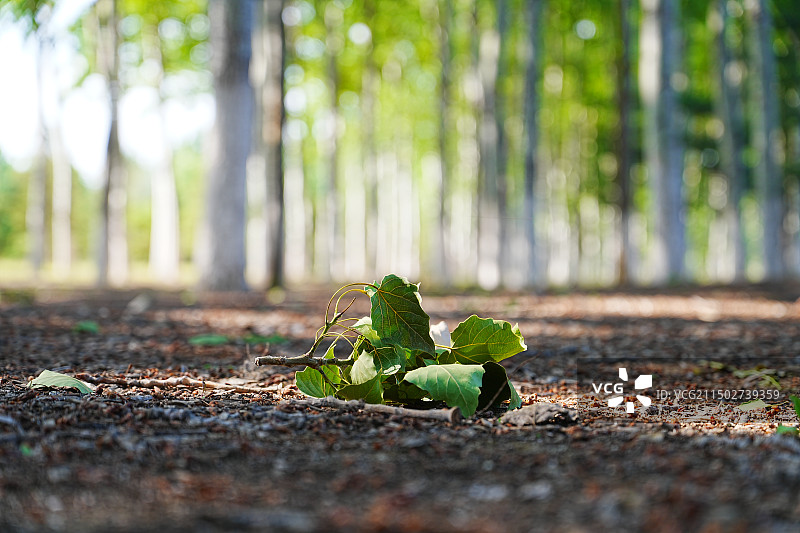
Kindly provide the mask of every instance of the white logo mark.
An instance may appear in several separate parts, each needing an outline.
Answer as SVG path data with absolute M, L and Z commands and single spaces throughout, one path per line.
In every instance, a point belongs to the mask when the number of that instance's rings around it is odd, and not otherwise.
M 652 374 L 647 375 L 639 375 L 634 382 L 634 390 L 642 390 L 652 387 Z M 624 400 L 624 396 L 616 396 L 608 399 L 608 407 L 616 407 L 622 404 Z M 637 394 L 636 397 L 644 407 L 649 407 L 651 404 L 651 399 L 645 395 Z M 627 382 L 628 378 L 627 369 L 620 366 L 619 371 L 619 376 L 621 380 Z M 626 404 L 626 413 L 634 413 L 634 403 L 629 400 Z

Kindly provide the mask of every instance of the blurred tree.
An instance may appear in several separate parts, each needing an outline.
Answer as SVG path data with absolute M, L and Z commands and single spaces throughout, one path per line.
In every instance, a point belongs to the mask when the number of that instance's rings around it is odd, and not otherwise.
M 740 205 L 745 186 L 746 172 L 743 156 L 746 144 L 746 137 L 741 84 L 743 77 L 742 68 L 733 52 L 731 44 L 731 21 L 727 0 L 715 0 L 712 4 L 710 18 L 715 35 L 717 66 L 717 88 L 715 102 L 717 115 L 722 125 L 722 133 L 719 144 L 721 165 L 727 181 L 727 198 L 724 208 L 724 215 L 733 251 L 733 280 L 739 282 L 744 281 L 746 265 L 745 245 L 742 229 Z
M 452 244 L 449 231 L 450 223 L 448 204 L 451 196 L 450 133 L 453 129 L 451 92 L 452 88 L 452 59 L 454 48 L 452 33 L 453 29 L 454 9 L 453 0 L 440 0 L 438 4 L 439 21 L 439 53 L 440 59 L 439 100 L 439 156 L 440 182 L 439 186 L 438 225 L 435 246 L 436 252 L 433 268 L 433 277 L 437 284 L 447 286 L 451 285 L 452 266 L 451 268 L 452 255 L 450 251 Z
M 242 290 L 246 288 L 244 276 L 245 262 L 246 182 L 246 168 L 251 142 L 253 111 L 253 94 L 249 79 L 249 68 L 252 50 L 251 37 L 253 18 L 253 2 L 249 0 L 212 0 L 209 4 L 210 34 L 212 50 L 211 68 L 213 72 L 216 107 L 216 123 L 214 128 L 212 152 L 210 156 L 204 227 L 206 242 L 200 254 L 201 287 L 210 290 Z
M 749 25 L 748 38 L 751 91 L 751 140 L 757 161 L 754 170 L 762 217 L 763 234 L 761 240 L 764 265 L 764 279 L 777 280 L 783 278 L 786 272 L 783 255 L 783 182 L 779 154 L 781 144 L 781 126 L 778 111 L 779 94 L 776 62 L 773 47 L 773 27 L 772 16 L 766 0 L 753 0 L 745 4 Z
M 126 216 L 127 198 L 125 169 L 119 142 L 118 123 L 120 90 L 118 44 L 118 0 L 100 0 L 95 7 L 97 19 L 97 65 L 107 81 L 110 98 L 110 125 L 106 151 L 106 165 L 103 183 L 99 248 L 98 253 L 98 285 L 103 287 L 109 285 L 122 286 L 128 279 L 128 256 Z
M 257 9 L 251 77 L 254 86 L 256 108 L 254 157 L 260 162 L 256 167 L 264 171 L 260 178 L 265 181 L 266 197 L 262 207 L 266 229 L 264 258 L 267 276 L 266 287 L 279 287 L 284 285 L 284 193 L 283 132 L 285 115 L 283 101 L 284 90 L 283 86 L 286 57 L 284 28 L 281 16 L 286 0 L 277 0 L 259 5 Z
M 634 252 L 630 234 L 632 203 L 632 182 L 631 172 L 633 164 L 632 133 L 634 99 L 632 87 L 632 71 L 631 67 L 633 50 L 631 31 L 631 17 L 632 9 L 631 0 L 618 0 L 618 40 L 616 61 L 617 79 L 617 102 L 619 117 L 616 148 L 617 170 L 616 175 L 619 191 L 620 235 L 620 252 L 617 279 L 620 284 L 627 284 L 630 280 L 630 270 L 634 263 Z
M 527 256 L 525 262 L 526 274 L 525 279 L 528 286 L 538 285 L 540 275 L 537 271 L 536 238 L 536 186 L 539 170 L 536 159 L 539 145 L 538 115 L 540 95 L 539 88 L 542 69 L 542 37 L 543 27 L 542 16 L 545 0 L 531 0 L 526 3 L 526 22 L 529 40 L 529 47 L 525 69 L 525 92 L 524 105 L 526 138 L 524 156 L 524 199 L 523 218 L 525 225 L 524 233 L 527 250 Z
M 498 110 L 498 93 L 497 82 L 503 73 L 503 63 L 505 59 L 505 40 L 508 27 L 507 21 L 506 0 L 499 0 L 496 4 L 496 13 L 489 13 L 497 19 L 495 25 L 486 25 L 480 32 L 478 64 L 483 98 L 481 112 L 479 141 L 480 151 L 480 184 L 477 195 L 478 209 L 478 281 L 484 288 L 493 288 L 502 282 L 500 267 L 500 254 L 505 233 L 501 219 L 506 215 L 499 210 L 505 208 L 505 198 L 500 198 L 505 192 L 504 175 L 500 177 L 499 172 L 505 165 L 505 161 L 500 162 L 505 156 L 505 139 L 499 132 L 503 118 L 502 99 Z
M 645 137 L 649 177 L 653 196 L 652 201 L 655 212 L 654 233 L 653 282 L 658 283 L 683 280 L 685 276 L 685 240 L 683 184 L 684 154 L 684 121 L 678 98 L 678 88 L 685 84 L 686 77 L 680 69 L 683 57 L 681 28 L 679 14 L 679 3 L 668 0 L 641 0 L 644 16 L 640 31 L 641 52 L 639 57 L 640 91 L 644 103 L 646 124 Z
M 51 233 L 53 270 L 61 276 L 68 276 L 71 264 L 71 235 L 72 171 L 63 146 L 59 121 L 54 117 L 47 121 L 44 116 L 46 85 L 48 80 L 53 77 L 56 66 L 52 59 L 55 36 L 50 24 L 54 7 L 52 0 L 15 0 L 10 3 L 12 14 L 27 25 L 28 31 L 35 37 L 37 44 L 37 57 L 36 61 L 38 118 L 41 141 L 39 153 L 35 160 L 29 183 L 26 222 L 29 245 L 29 257 L 36 276 L 38 276 L 46 257 L 47 182 L 48 170 L 52 177 L 52 202 Z M 61 95 L 58 89 L 56 96 L 60 103 Z M 49 68 L 50 76 L 45 75 Z

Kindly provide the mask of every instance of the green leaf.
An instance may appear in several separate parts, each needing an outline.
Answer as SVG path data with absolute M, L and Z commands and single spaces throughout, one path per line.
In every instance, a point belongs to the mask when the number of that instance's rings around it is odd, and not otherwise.
M 383 390 L 381 380 L 381 376 L 377 375 L 364 383 L 349 385 L 345 386 L 338 391 L 338 395 L 346 400 L 359 400 L 363 399 L 366 403 L 375 404 L 383 404 Z
M 379 337 L 377 333 L 372 326 L 372 321 L 371 317 L 363 317 L 350 327 L 355 330 L 362 335 L 369 341 L 374 344 L 380 341 Z
M 737 406 L 738 409 L 742 411 L 749 411 L 769 407 L 769 405 L 759 398 L 758 400 L 746 402 Z
M 790 399 L 793 405 L 796 414 L 800 419 L 800 397 L 794 395 L 790 395 Z
M 510 399 L 511 395 L 508 385 L 508 380 L 505 368 L 498 364 L 493 362 L 487 362 L 482 365 L 485 371 L 483 376 L 480 394 L 478 400 L 478 409 L 481 410 L 492 405 L 496 405 Z
M 473 315 L 456 327 L 452 334 L 453 347 L 452 351 L 457 361 L 463 364 L 481 364 L 491 361 L 498 362 L 514 355 L 526 349 L 526 346 L 517 326 L 513 326 L 505 321 L 490 319 L 482 319 Z
M 99 326 L 96 321 L 90 320 L 79 321 L 73 328 L 72 331 L 76 333 L 99 334 L 100 332 Z
M 368 352 L 363 352 L 357 358 L 350 371 L 351 383 L 356 385 L 367 382 L 377 376 L 378 372 L 372 354 Z
M 374 365 L 377 370 L 382 374 L 387 376 L 404 371 L 405 365 L 405 352 L 401 347 L 393 346 L 376 347 L 372 353 Z
M 37 377 L 28 384 L 28 388 L 57 387 L 63 387 L 74 388 L 83 394 L 91 394 L 92 390 L 86 383 L 73 377 L 48 370 L 43 370 L 38 377 Z
M 445 349 L 441 349 L 437 348 L 436 352 L 437 356 L 437 360 L 438 364 L 452 364 L 457 362 L 456 358 L 452 351 Z
M 243 337 L 242 341 L 247 344 L 282 344 L 288 342 L 288 339 L 278 334 L 274 334 L 267 336 L 252 333 Z
M 227 336 L 219 334 L 202 334 L 191 337 L 188 342 L 193 345 L 202 346 L 216 346 L 228 343 L 229 339 Z
M 405 380 L 428 392 L 434 400 L 440 400 L 452 407 L 459 407 L 465 417 L 471 416 L 476 411 L 483 376 L 485 371 L 483 367 L 476 365 L 449 364 L 450 365 L 434 365 L 416 369 L 406 374 Z
M 418 285 L 412 284 L 404 278 L 391 274 L 384 277 L 380 285 L 366 287 L 366 292 L 370 295 L 371 305 L 371 316 L 372 326 L 383 345 L 398 345 L 406 348 L 420 350 L 429 354 L 435 354 L 434 343 L 430 333 L 430 319 L 421 306 L 421 298 L 418 291 Z
M 319 398 L 323 398 L 334 395 L 336 391 L 324 378 L 321 372 L 311 367 L 308 367 L 302 371 L 298 372 L 295 375 L 297 387 L 306 395 Z
M 321 365 L 321 371 L 328 379 L 331 382 L 338 385 L 342 382 L 341 372 L 337 365 Z M 334 353 L 335 341 L 328 349 L 322 359 L 335 359 Z
M 776 434 L 787 434 L 796 435 L 800 434 L 800 430 L 797 428 L 786 426 L 781 425 L 780 423 L 776 429 Z
M 405 381 L 403 381 L 398 384 L 390 385 L 384 389 L 384 399 L 390 401 L 401 403 L 415 402 L 427 397 L 428 393 L 415 385 Z
M 520 408 L 522 404 L 522 400 L 513 384 L 509 380 L 508 384 L 510 391 L 511 395 L 509 405 L 509 410 L 512 410 Z

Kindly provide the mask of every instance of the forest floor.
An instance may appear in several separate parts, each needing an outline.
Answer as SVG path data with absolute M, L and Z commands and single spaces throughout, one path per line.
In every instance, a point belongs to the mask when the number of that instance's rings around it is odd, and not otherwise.
M 303 405 L 290 368 L 253 366 L 252 359 L 263 352 L 265 336 L 274 355 L 298 355 L 308 350 L 330 295 L 314 291 L 289 293 L 281 304 L 272 304 L 259 294 L 202 296 L 175 293 L 0 290 L 0 531 L 427 531 L 434 532 L 613 531 L 798 531 L 800 526 L 800 437 L 776 434 L 777 426 L 799 424 L 787 396 L 800 390 L 800 290 L 798 286 L 531 295 L 425 295 L 422 303 L 434 323 L 444 319 L 451 328 L 473 313 L 518 323 L 529 349 L 504 362 L 526 405 L 553 403 L 577 410 L 578 419 L 517 426 L 490 410 L 458 423 Z M 625 398 L 638 405 L 634 414 L 587 397 L 586 357 L 610 362 L 613 368 L 649 364 L 656 390 L 780 390 L 781 398 L 766 398 L 767 407 L 743 411 L 738 400 L 721 397 L 681 403 L 654 395 L 651 407 L 644 409 L 628 388 Z M 29 389 L 25 385 L 45 368 L 96 383 L 94 394 L 82 396 L 72 389 Z M 197 334 L 227 335 L 230 340 L 214 347 L 190 342 Z M 367 302 L 358 302 L 352 316 L 367 312 Z

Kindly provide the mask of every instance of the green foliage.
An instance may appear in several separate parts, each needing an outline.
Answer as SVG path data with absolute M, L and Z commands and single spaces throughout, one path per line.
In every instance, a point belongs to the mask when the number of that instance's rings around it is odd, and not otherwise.
M 800 435 L 800 429 L 793 427 L 784 426 L 781 424 L 779 424 L 776 430 L 776 434 L 783 434 Z M 790 399 L 793 405 L 794 410 L 799 419 L 800 417 L 800 397 L 794 395 L 790 395 Z
M 0 157 L 0 257 L 23 257 L 25 253 L 25 233 L 20 229 L 25 227 L 25 215 L 26 195 L 25 178 L 15 173 Z
M 100 333 L 100 329 L 98 323 L 92 320 L 85 320 L 79 322 L 73 327 L 72 331 L 76 333 L 80 333 L 89 334 L 95 335 Z
M 228 343 L 230 339 L 227 336 L 219 334 L 215 334 L 202 334 L 191 337 L 188 342 L 193 345 L 200 346 L 216 346 Z
M 333 360 L 333 343 L 324 357 L 313 360 L 320 369 L 309 367 L 295 375 L 297 386 L 305 394 L 316 397 L 334 396 L 348 400 L 359 399 L 369 403 L 391 403 L 408 404 L 423 401 L 441 401 L 452 407 L 460 408 L 464 416 L 471 416 L 478 410 L 508 401 L 511 409 L 521 406 L 521 399 L 508 378 L 505 370 L 498 362 L 524 350 L 526 346 L 517 326 L 504 321 L 471 317 L 459 325 L 453 333 L 453 346 L 436 346 L 430 332 L 430 318 L 422 309 L 418 285 L 396 275 L 388 275 L 378 284 L 365 284 L 363 289 L 353 289 L 351 284 L 337 291 L 331 301 L 340 293 L 331 319 L 326 317 L 326 324 L 307 355 L 311 356 L 323 337 L 347 338 L 354 349 L 347 360 Z M 339 303 L 344 295 L 351 292 L 359 292 L 370 296 L 371 314 L 347 325 L 352 319 L 343 319 L 344 311 L 338 312 Z M 342 332 L 331 331 L 334 326 L 341 327 Z
M 453 331 L 452 338 L 453 346 L 452 351 L 457 361 L 463 364 L 481 364 L 491 361 L 498 362 L 525 350 L 526 346 L 517 326 L 512 327 L 510 323 L 491 319 L 482 319 L 474 315 L 463 322 Z
M 92 390 L 86 383 L 70 376 L 48 370 L 43 370 L 38 377 L 37 377 L 28 384 L 28 388 L 35 389 L 35 388 L 58 387 L 74 388 L 83 394 L 91 394 Z

